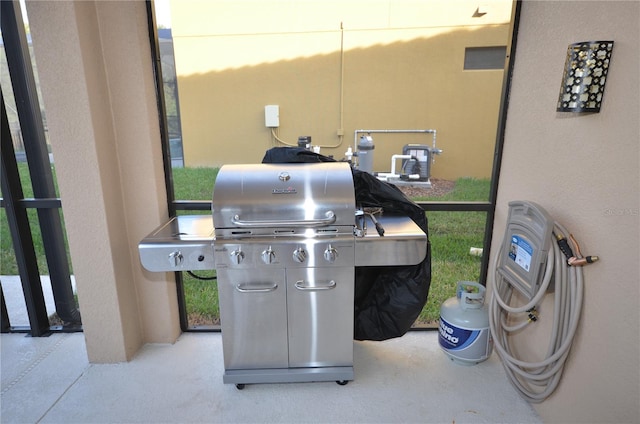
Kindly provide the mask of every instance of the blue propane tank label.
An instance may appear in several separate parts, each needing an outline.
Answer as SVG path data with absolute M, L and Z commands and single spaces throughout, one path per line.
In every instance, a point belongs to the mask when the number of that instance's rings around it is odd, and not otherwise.
M 473 329 L 464 329 L 451 324 L 440 316 L 439 339 L 439 343 L 443 350 L 452 357 L 458 360 L 477 363 L 486 360 L 492 352 L 492 342 L 489 328 Z

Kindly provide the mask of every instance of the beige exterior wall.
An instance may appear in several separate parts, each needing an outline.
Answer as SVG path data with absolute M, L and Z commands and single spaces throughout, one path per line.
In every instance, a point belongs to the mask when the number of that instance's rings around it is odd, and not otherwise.
M 421 2 L 397 0 L 379 1 L 206 1 L 179 0 L 170 2 L 186 166 L 219 166 L 225 163 L 258 163 L 268 148 L 279 144 L 265 125 L 264 106 L 274 104 L 280 107 L 280 126 L 277 131 L 278 139 L 296 146 L 298 136 L 311 136 L 314 145 L 321 145 L 321 153 L 341 159 L 348 147 L 354 145 L 354 131 L 363 129 L 436 129 L 437 147 L 444 150 L 432 168 L 433 177 L 454 179 L 462 176 L 489 177 L 491 173 L 503 74 L 502 70 L 464 71 L 465 47 L 502 46 L 508 41 L 512 4 L 510 0 L 482 2 L 487 14 L 476 16 L 477 2 L 436 0 Z M 389 171 L 391 155 L 401 153 L 406 143 L 432 144 L 431 134 L 404 135 L 372 134 L 376 145 L 374 171 Z
M 175 284 L 172 276 L 143 271 L 138 258 L 137 243 L 168 216 L 151 59 L 144 2 L 115 1 L 49 2 L 34 1 L 27 4 L 50 135 L 89 358 L 93 362 L 113 362 L 130 360 L 144 342 L 174 342 L 180 332 Z
M 580 244 L 583 255 L 600 255 L 601 261 L 584 268 L 585 294 L 582 315 L 560 385 L 554 395 L 535 408 L 546 423 L 640 423 L 640 343 L 638 327 L 640 232 L 640 81 L 638 77 L 640 66 L 640 1 L 525 1 L 522 7 L 501 171 L 492 249 L 493 256 L 504 234 L 508 202 L 514 200 L 532 200 L 543 206 L 555 220 L 568 227 Z M 555 111 L 567 46 L 572 43 L 588 40 L 614 40 L 615 44 L 601 112 L 596 114 L 559 113 Z M 549 330 L 528 332 L 517 340 L 514 348 L 523 355 L 535 353 L 542 357 L 548 346 Z M 552 319 L 552 296 L 548 295 L 541 309 L 539 326 L 542 330 Z

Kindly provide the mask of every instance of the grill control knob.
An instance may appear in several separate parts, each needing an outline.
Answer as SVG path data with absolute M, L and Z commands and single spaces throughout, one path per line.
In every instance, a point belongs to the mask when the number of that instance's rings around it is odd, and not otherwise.
M 172 267 L 176 267 L 180 266 L 183 262 L 184 258 L 181 252 L 179 251 L 174 251 L 169 254 L 168 257 L 169 262 Z
M 325 251 L 324 252 L 324 257 L 327 262 L 332 263 L 337 259 L 338 255 L 338 254 L 337 250 L 330 245 L 329 245 Z
M 302 263 L 306 260 L 307 256 L 307 251 L 306 253 L 305 249 L 300 247 L 300 248 L 295 249 L 293 252 L 293 259 L 295 262 Z
M 238 265 L 243 261 L 245 256 L 244 252 L 240 249 L 238 249 L 231 252 L 230 255 L 231 260 L 234 264 Z
M 264 250 L 261 255 L 262 261 L 266 264 L 270 264 L 274 262 L 275 258 L 275 253 L 269 245 L 268 249 Z

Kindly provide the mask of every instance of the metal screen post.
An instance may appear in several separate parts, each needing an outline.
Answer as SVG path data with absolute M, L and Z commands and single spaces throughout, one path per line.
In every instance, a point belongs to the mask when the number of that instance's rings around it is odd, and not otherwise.
M 156 103 L 158 111 L 159 126 L 163 157 L 163 165 L 165 176 L 165 187 L 167 196 L 168 216 L 172 217 L 176 216 L 175 194 L 173 184 L 172 162 L 171 158 L 169 133 L 166 115 L 166 107 L 164 93 L 160 50 L 155 17 L 154 4 L 152 0 L 146 0 L 148 31 L 153 67 L 156 92 Z M 188 327 L 188 319 L 187 315 L 182 273 L 180 272 L 174 272 L 177 292 L 180 326 L 182 331 L 187 331 Z
M 35 81 L 19 3 L 15 1 L 1 1 L 0 5 L 1 9 L 1 24 L 9 71 L 15 97 L 34 194 L 35 198 L 56 198 L 56 194 L 46 141 Z M 55 208 L 37 209 L 41 231 L 57 313 L 64 322 L 76 324 L 80 324 L 80 312 L 75 306 L 64 236 L 59 210 Z
M 2 288 L 1 283 L 0 284 L 0 313 L 1 311 L 0 332 L 2 333 L 6 333 L 10 332 L 11 327 L 7 309 Z
M 1 122 L 0 151 L 1 164 L 0 165 L 1 173 L 0 177 L 6 212 L 23 289 L 27 311 L 30 323 L 32 336 L 37 337 L 49 334 L 49 322 L 32 238 L 28 217 L 25 209 L 18 203 L 23 197 L 17 165 L 3 96 L 0 89 Z M 3 322 L 3 331 L 5 330 Z

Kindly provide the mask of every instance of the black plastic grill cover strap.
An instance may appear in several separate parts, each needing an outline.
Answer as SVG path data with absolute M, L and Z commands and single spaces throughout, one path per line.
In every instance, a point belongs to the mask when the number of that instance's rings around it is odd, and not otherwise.
M 384 214 L 409 216 L 427 235 L 427 254 L 421 263 L 411 266 L 355 267 L 354 338 L 358 340 L 371 340 L 380 341 L 402 336 L 409 330 L 419 315 L 427 300 L 431 279 L 431 249 L 428 234 L 428 222 L 424 210 L 408 198 L 395 186 L 379 180 L 369 173 L 352 169 L 356 202 L 359 207 L 381 207 Z M 280 163 L 321 162 L 334 161 L 334 159 L 300 148 L 278 147 L 267 150 L 262 163 Z

